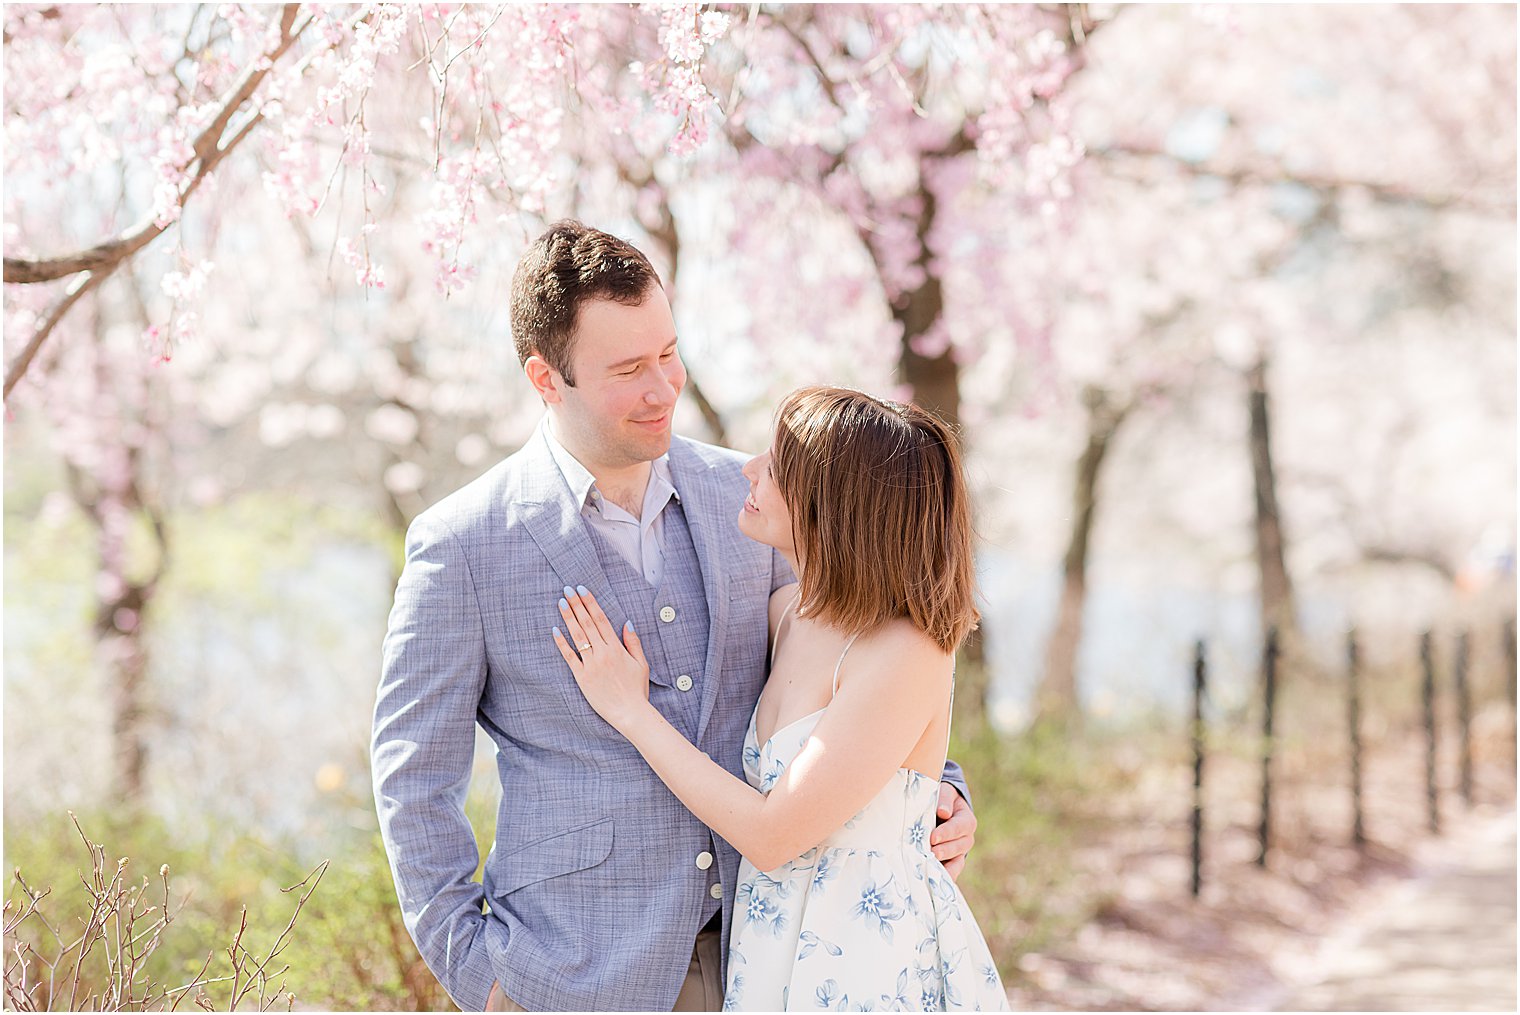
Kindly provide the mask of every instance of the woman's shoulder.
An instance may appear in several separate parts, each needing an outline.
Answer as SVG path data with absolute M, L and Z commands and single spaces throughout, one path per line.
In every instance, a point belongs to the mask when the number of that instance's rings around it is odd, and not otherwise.
M 770 631 L 773 637 L 784 613 L 800 594 L 800 584 L 793 582 L 776 588 L 770 595 L 768 611 Z
M 886 671 L 908 675 L 915 679 L 940 678 L 947 682 L 951 679 L 954 665 L 954 653 L 948 653 L 926 633 L 906 618 L 893 618 L 875 629 L 859 635 L 850 654 L 862 656 L 862 662 L 883 664 Z

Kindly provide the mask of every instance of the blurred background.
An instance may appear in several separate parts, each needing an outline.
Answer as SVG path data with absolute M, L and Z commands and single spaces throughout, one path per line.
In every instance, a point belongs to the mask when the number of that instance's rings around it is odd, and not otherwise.
M 676 429 L 742 450 L 761 450 L 779 397 L 802 383 L 839 383 L 925 404 L 961 425 L 977 507 L 984 621 L 960 665 L 956 742 L 982 821 L 966 887 L 1017 1003 L 1029 1007 L 1270 1007 L 1317 969 L 1317 941 L 1375 885 L 1418 874 L 1433 836 L 1513 839 L 1516 484 L 1516 18 L 1514 6 L 708 5 L 5 5 L 4 815 L 8 943 L 36 947 L 28 972 L 7 957 L 8 1002 L 65 1005 L 46 985 L 47 930 L 83 927 L 91 858 L 68 814 L 106 851 L 97 895 L 111 898 L 111 857 L 131 857 L 122 886 L 168 862 L 183 916 L 140 967 L 165 987 L 183 985 L 250 915 L 233 967 L 275 950 L 296 902 L 284 889 L 331 861 L 276 961 L 302 1008 L 447 1008 L 401 926 L 370 798 L 367 745 L 382 639 L 409 519 L 518 448 L 542 413 L 512 353 L 506 298 L 517 256 L 548 221 L 571 215 L 628 238 L 650 255 L 670 290 L 689 378 Z M 1513 845 L 1508 856 L 1507 980 L 1467 979 L 1501 1008 L 1514 1006 Z M 82 998 L 114 975 L 103 944 L 82 972 Z M 470 798 L 481 840 L 490 843 L 491 779 Z M 56 890 L 25 920 L 27 884 Z M 226 1007 L 240 983 L 196 987 Z M 1194 732 L 1209 760 L 1194 794 Z M 1199 645 L 1208 684 L 1194 722 Z M 1190 873 L 1196 798 L 1201 874 Z

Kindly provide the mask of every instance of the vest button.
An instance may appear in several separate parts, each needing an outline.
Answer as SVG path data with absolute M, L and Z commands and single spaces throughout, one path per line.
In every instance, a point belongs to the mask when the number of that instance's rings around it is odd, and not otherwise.
M 693 681 L 691 677 L 685 673 L 679 676 L 675 682 L 677 689 L 683 692 L 690 691 L 693 686 Z
M 721 900 L 723 897 L 724 891 L 721 883 L 715 883 L 709 888 L 709 893 L 712 898 L 716 900 Z
M 661 608 L 659 615 L 661 622 L 670 623 L 676 618 L 677 612 L 674 607 L 668 605 Z
M 714 859 L 713 855 L 707 851 L 702 851 L 697 856 L 695 862 L 696 867 L 700 870 L 707 870 L 712 866 Z

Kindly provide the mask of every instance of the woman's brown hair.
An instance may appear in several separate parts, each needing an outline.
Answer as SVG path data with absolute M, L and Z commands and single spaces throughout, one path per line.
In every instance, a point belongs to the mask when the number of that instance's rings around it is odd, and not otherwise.
M 950 654 L 980 620 L 974 601 L 973 535 L 970 506 L 956 434 L 941 419 L 920 407 L 882 400 L 858 391 L 834 387 L 806 387 L 787 396 L 778 411 L 772 461 L 775 482 L 790 511 L 794 545 L 802 571 L 799 610 L 848 631 L 871 630 L 895 618 L 904 616 Z

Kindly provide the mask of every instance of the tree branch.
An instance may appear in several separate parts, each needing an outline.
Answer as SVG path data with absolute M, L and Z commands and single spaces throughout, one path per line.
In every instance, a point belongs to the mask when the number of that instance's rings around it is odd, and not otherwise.
M 1457 575 L 1456 568 L 1438 551 L 1413 549 L 1384 545 L 1365 545 L 1360 548 L 1365 561 L 1399 565 L 1408 564 L 1420 565 L 1429 569 L 1450 582 L 1455 582 Z
M 1358 189 L 1366 191 L 1378 200 L 1386 203 L 1412 205 L 1439 211 L 1453 208 L 1513 216 L 1517 210 L 1514 203 L 1484 201 L 1464 195 L 1421 192 L 1399 184 L 1313 173 L 1297 173 L 1278 166 L 1228 166 L 1188 162 L 1159 149 L 1129 144 L 1115 144 L 1089 150 L 1089 156 L 1116 164 L 1126 160 L 1165 163 L 1171 168 L 1193 175 L 1219 178 L 1237 186 L 1248 184 L 1297 184 L 1328 197 L 1337 197 L 1344 191 Z
M 81 252 L 60 258 L 40 259 L 4 258 L 4 282 L 30 285 L 84 272 L 89 274 L 73 286 L 6 369 L 3 396 L 6 400 L 64 314 L 90 289 L 96 288 L 122 264 L 167 229 L 148 217 L 121 236 Z M 296 27 L 300 4 L 286 4 L 281 12 L 280 41 L 250 65 L 238 83 L 228 93 L 217 116 L 206 126 L 193 144 L 198 164 L 194 175 L 180 193 L 180 208 L 226 155 L 238 146 L 262 119 L 262 113 L 256 113 L 224 144 L 220 141 L 233 116 L 314 19 L 310 17 Z
M 28 342 L 26 346 L 7 367 L 4 380 L 3 398 L 7 399 L 15 386 L 23 376 L 45 341 L 68 310 L 89 291 L 98 287 L 110 272 L 91 272 L 76 280 Z
M 197 166 L 194 175 L 179 197 L 181 207 L 198 185 L 232 149 L 248 135 L 246 125 L 225 145 L 219 144 L 231 119 L 311 22 L 310 17 L 296 29 L 294 25 L 300 4 L 286 4 L 282 12 L 280 41 L 251 64 L 237 84 L 228 92 L 217 115 L 198 135 L 193 145 Z M 75 253 L 59 257 L 34 259 L 4 257 L 4 279 L 7 284 L 30 284 L 51 281 L 84 271 L 94 272 L 111 269 L 141 249 L 167 229 L 168 225 L 158 225 L 150 215 L 116 238 Z

